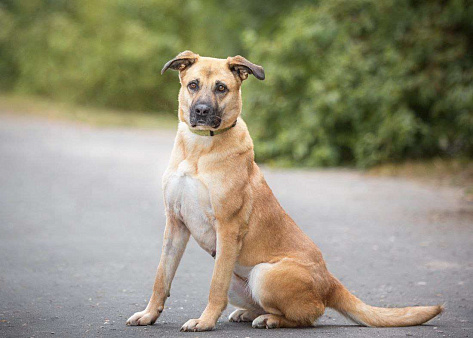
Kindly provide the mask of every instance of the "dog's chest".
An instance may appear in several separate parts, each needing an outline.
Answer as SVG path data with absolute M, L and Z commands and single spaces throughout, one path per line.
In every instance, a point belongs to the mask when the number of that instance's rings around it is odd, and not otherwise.
M 195 169 L 186 159 L 179 164 L 177 169 L 169 174 L 165 187 L 164 193 L 166 208 L 183 222 L 189 230 L 194 238 L 201 247 L 212 255 L 215 255 L 216 246 L 215 219 L 210 199 L 210 194 L 208 189 L 199 178 L 196 174 Z

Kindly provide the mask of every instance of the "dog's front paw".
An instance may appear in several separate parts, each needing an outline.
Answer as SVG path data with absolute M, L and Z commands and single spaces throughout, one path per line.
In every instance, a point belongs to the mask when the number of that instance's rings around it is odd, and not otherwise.
M 154 324 L 159 316 L 159 312 L 154 312 L 146 310 L 143 311 L 139 312 L 138 312 L 133 315 L 127 320 L 126 325 L 135 326 L 141 326 L 150 325 Z
M 208 323 L 200 319 L 190 319 L 192 320 L 188 320 L 181 328 L 180 331 L 188 332 L 207 331 L 213 330 L 215 327 L 215 323 Z

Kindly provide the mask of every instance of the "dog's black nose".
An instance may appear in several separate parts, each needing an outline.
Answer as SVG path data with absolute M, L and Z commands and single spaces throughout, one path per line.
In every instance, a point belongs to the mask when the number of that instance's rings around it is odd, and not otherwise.
M 209 105 L 203 104 L 197 104 L 194 109 L 196 114 L 199 115 L 204 116 L 208 115 L 211 111 L 211 107 Z

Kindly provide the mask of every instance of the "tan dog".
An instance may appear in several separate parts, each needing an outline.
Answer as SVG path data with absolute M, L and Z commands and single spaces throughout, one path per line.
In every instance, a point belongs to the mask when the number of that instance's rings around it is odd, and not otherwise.
M 148 305 L 144 311 L 136 313 L 126 321 L 128 325 L 149 325 L 155 322 L 163 310 L 174 275 L 191 234 L 201 247 L 216 258 L 208 303 L 200 318 L 190 320 L 181 327 L 182 331 L 204 331 L 213 329 L 228 301 L 239 308 L 230 315 L 230 321 L 251 321 L 254 328 L 269 328 L 310 326 L 324 313 L 325 307 L 331 307 L 357 323 L 368 326 L 406 326 L 422 324 L 442 312 L 442 306 L 430 306 L 399 308 L 380 308 L 367 305 L 350 293 L 327 269 L 320 250 L 300 229 L 278 203 L 254 160 L 253 142 L 241 117 L 241 84 L 251 73 L 260 80 L 264 79 L 264 69 L 239 56 L 222 59 L 206 58 L 186 50 L 167 63 L 161 72 L 170 68 L 179 71 L 181 87 L 179 94 L 179 126 L 169 166 L 163 177 L 165 205 L 167 219 L 162 252 L 152 295 Z

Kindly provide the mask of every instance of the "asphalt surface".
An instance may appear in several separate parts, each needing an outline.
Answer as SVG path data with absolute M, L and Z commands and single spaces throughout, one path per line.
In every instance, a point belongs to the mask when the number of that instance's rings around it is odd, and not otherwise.
M 366 328 L 355 325 L 330 309 L 313 329 L 256 330 L 248 323 L 229 323 L 226 318 L 232 309 L 230 305 L 212 332 L 198 333 L 179 333 L 180 326 L 190 318 L 198 318 L 206 304 L 213 260 L 191 240 L 178 271 L 164 312 L 155 325 L 146 327 L 126 327 L 125 322 L 128 317 L 146 306 L 159 259 L 164 223 L 161 176 L 167 164 L 175 132 L 92 128 L 74 124 L 35 119 L 2 114 L 0 120 L 0 337 L 95 337 L 328 337 L 464 337 L 473 336 L 473 206 L 462 200 L 460 191 L 453 188 L 434 187 L 400 179 L 370 177 L 349 170 L 306 171 L 264 169 L 268 183 L 287 211 L 322 250 L 329 268 L 350 290 L 367 303 L 380 306 L 430 305 L 446 303 L 446 313 L 423 326 L 403 328 Z

